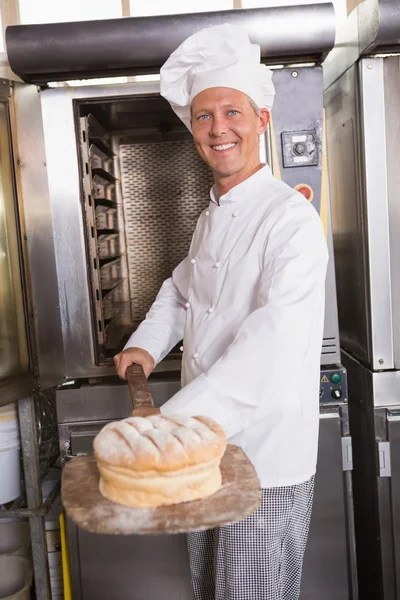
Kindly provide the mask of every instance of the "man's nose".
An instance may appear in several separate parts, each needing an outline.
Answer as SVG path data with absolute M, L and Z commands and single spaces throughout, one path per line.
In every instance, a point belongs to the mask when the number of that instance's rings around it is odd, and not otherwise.
M 226 121 L 224 117 L 219 115 L 214 115 L 213 119 L 212 120 L 212 126 L 210 131 L 210 135 L 214 137 L 219 137 L 227 133 L 227 125 Z

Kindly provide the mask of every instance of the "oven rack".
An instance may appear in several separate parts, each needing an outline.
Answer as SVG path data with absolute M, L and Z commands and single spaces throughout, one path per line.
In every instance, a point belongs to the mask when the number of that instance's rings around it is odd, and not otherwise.
M 82 196 L 88 239 L 89 267 L 92 296 L 93 318 L 95 322 L 96 348 L 97 362 L 104 360 L 104 350 L 116 348 L 131 324 L 129 293 L 129 287 L 126 273 L 123 268 L 125 254 L 121 206 L 118 200 L 117 188 L 119 182 L 116 176 L 115 155 L 111 148 L 112 143 L 111 136 L 92 113 L 79 118 L 82 184 Z

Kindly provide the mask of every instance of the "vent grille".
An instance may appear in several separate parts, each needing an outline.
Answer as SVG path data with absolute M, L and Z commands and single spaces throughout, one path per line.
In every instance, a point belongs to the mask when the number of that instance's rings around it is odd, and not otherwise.
M 209 191 L 213 183 L 212 173 L 198 155 L 192 140 L 175 142 L 143 143 L 120 146 L 121 177 L 128 261 L 132 315 L 135 323 L 143 320 L 163 281 L 170 276 L 172 271 L 188 252 L 192 236 L 200 213 L 209 204 Z
M 321 365 L 329 365 L 334 364 L 340 361 L 340 345 L 338 337 L 324 337 L 322 342 L 321 359 Z

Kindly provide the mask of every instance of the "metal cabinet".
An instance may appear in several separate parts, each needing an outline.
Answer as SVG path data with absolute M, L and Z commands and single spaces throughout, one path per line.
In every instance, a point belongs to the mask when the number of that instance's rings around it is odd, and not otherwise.
M 38 388 L 38 379 L 44 390 L 63 381 L 62 347 L 58 340 L 58 332 L 61 331 L 57 274 L 55 270 L 52 218 L 48 198 L 46 166 L 39 95 L 36 87 L 0 79 L 0 405 L 15 401 L 30 394 Z
M 327 120 L 328 148 L 339 315 L 341 344 L 354 356 L 374 370 L 400 368 L 400 363 L 400 301 L 400 272 L 398 266 L 400 231 L 398 154 L 400 146 L 398 129 L 400 110 L 400 56 L 389 56 L 376 58 L 361 58 L 326 90 L 325 97 Z
M 400 564 L 400 371 L 374 373 L 366 368 L 348 354 L 343 353 L 343 361 L 348 370 L 349 380 L 349 412 L 352 435 L 354 460 L 353 483 L 355 514 L 355 527 L 357 543 L 357 561 L 360 598 L 372 598 L 376 600 L 395 600 L 400 597 L 398 576 Z
M 320 436 L 314 505 L 308 544 L 304 563 L 301 600 L 357 600 L 351 480 L 351 440 L 349 436 L 347 406 L 344 401 L 341 405 L 330 403 L 328 399 L 320 408 Z M 192 596 L 185 536 L 107 536 L 91 534 L 81 531 L 69 520 L 68 535 L 73 593 L 74 600 L 126 600 L 128 591 L 132 600 L 163 600 L 170 597 L 179 600 L 193 600 Z M 106 422 L 124 417 L 130 413 L 131 405 L 127 386 L 116 382 L 102 385 L 77 385 L 63 387 L 57 391 L 57 403 L 62 465 L 72 456 L 92 452 L 92 439 Z M 180 388 L 178 377 L 159 375 L 150 380 L 150 388 L 156 405 L 160 406 Z

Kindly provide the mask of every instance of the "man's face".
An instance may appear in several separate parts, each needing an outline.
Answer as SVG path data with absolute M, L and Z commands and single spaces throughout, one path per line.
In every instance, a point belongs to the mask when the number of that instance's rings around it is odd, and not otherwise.
M 259 166 L 259 135 L 265 131 L 269 118 L 269 112 L 262 108 L 258 117 L 255 112 L 247 95 L 237 90 L 230 88 L 221 87 L 207 89 L 198 94 L 193 100 L 191 106 L 191 119 L 192 131 L 195 145 L 201 157 L 212 169 L 216 181 L 221 179 L 234 177 L 240 180 L 242 175 L 246 176 L 248 171 Z

